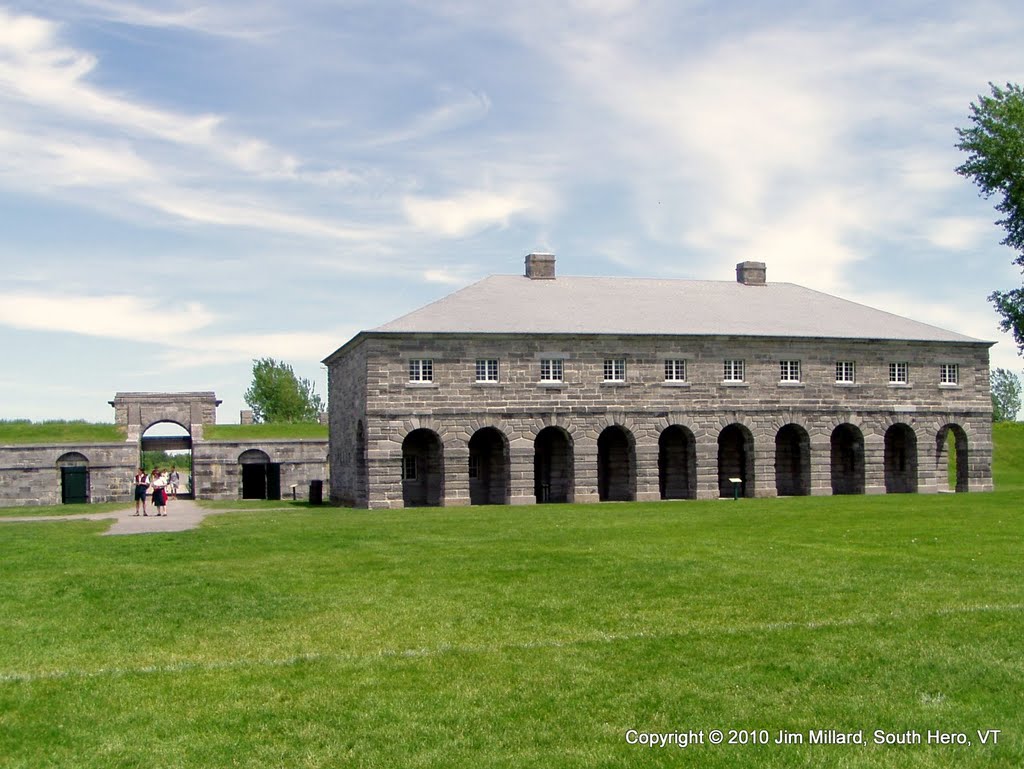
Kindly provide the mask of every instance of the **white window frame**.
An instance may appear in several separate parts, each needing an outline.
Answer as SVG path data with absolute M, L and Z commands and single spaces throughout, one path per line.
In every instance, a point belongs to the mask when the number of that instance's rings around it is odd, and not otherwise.
M 904 385 L 909 384 L 909 364 L 906 362 L 889 362 L 889 384 L 898 385 Z
M 476 377 L 475 381 L 479 383 L 492 382 L 499 382 L 499 363 L 498 359 L 477 359 L 475 365 Z
M 745 370 L 745 364 L 743 359 L 727 359 L 723 361 L 723 382 L 730 383 L 735 383 L 744 382 Z
M 416 456 L 411 454 L 405 454 L 402 458 L 402 481 L 415 481 L 417 478 L 417 467 Z
M 616 359 L 604 359 L 604 382 L 611 382 L 620 383 L 625 381 L 625 375 L 626 363 L 624 358 L 618 358 Z
M 426 359 L 409 359 L 409 364 L 408 369 L 410 382 L 433 382 L 433 360 L 428 358 Z
M 940 377 L 939 381 L 940 385 L 953 386 L 959 385 L 959 365 L 955 363 L 942 363 L 940 366 Z
M 852 384 L 856 382 L 856 365 L 854 361 L 837 361 L 835 371 L 835 380 L 837 384 Z
M 799 383 L 801 380 L 801 362 L 798 360 L 780 360 L 780 382 L 791 383 Z
M 564 372 L 563 360 L 559 358 L 546 358 L 540 360 L 540 381 L 550 383 L 559 383 L 563 382 Z
M 666 382 L 687 382 L 686 359 L 666 359 L 664 370 Z

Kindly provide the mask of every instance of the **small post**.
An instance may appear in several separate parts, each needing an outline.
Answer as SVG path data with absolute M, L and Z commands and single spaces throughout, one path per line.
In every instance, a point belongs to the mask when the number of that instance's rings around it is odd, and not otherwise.
M 733 499 L 738 501 L 740 494 L 740 489 L 743 482 L 742 478 L 729 478 L 729 480 L 733 485 L 734 496 Z

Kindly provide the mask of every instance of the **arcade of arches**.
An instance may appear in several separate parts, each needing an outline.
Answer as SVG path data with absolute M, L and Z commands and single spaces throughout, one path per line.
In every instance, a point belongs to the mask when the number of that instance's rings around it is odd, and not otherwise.
M 935 454 L 928 458 L 918 450 L 924 434 L 907 424 L 895 422 L 878 435 L 849 422 L 834 426 L 827 438 L 815 439 L 801 424 L 787 423 L 775 428 L 773 441 L 757 438 L 749 427 L 736 422 L 719 429 L 713 446 L 700 442 L 689 427 L 673 423 L 659 431 L 656 447 L 645 448 L 627 426 L 611 424 L 585 442 L 565 427 L 549 426 L 539 430 L 527 450 L 521 441 L 517 452 L 511 451 L 509 437 L 496 426 L 474 430 L 466 443 L 447 442 L 437 431 L 422 426 L 409 432 L 403 440 L 401 460 L 402 506 L 411 507 L 451 504 L 497 505 L 516 503 L 561 503 L 593 499 L 597 501 L 676 500 L 714 497 L 799 496 L 827 494 L 912 493 L 921 490 L 969 491 L 969 435 L 960 424 L 943 424 L 934 435 Z M 514 499 L 514 479 L 532 484 L 532 495 Z M 360 465 L 361 474 L 367 473 L 365 458 Z

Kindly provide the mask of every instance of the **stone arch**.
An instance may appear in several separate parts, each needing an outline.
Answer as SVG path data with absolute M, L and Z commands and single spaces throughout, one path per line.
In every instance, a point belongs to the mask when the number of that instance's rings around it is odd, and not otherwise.
M 966 432 L 961 425 L 954 423 L 945 423 L 936 434 L 935 471 L 939 488 L 950 490 L 960 493 L 969 491 L 969 440 Z M 949 452 L 949 444 L 952 436 L 953 452 Z M 951 484 L 949 479 L 952 474 L 953 480 Z
M 677 424 L 672 424 L 662 430 L 658 440 L 659 450 L 658 458 L 659 480 L 660 499 L 696 499 L 696 439 L 693 432 L 687 427 Z
M 775 470 L 776 492 L 778 496 L 804 496 L 810 494 L 810 438 L 806 429 L 797 423 L 789 423 L 780 427 L 775 437 Z
M 476 430 L 468 442 L 469 456 L 469 467 L 470 505 L 481 505 L 490 504 L 497 505 L 508 504 L 511 495 L 509 442 L 506 434 L 499 428 L 492 426 L 485 426 Z
M 240 495 L 242 499 L 254 499 L 277 500 L 281 499 L 280 464 L 273 462 L 269 454 L 259 449 L 249 449 L 242 452 L 238 458 L 241 486 Z
M 859 427 L 850 423 L 839 423 L 832 431 L 830 441 L 830 451 L 831 485 L 833 495 L 842 495 L 863 494 L 865 490 L 865 480 L 864 435 Z
M 885 485 L 886 493 L 916 493 L 918 486 L 918 464 L 917 437 L 913 428 L 903 422 L 894 422 L 884 433 L 884 463 Z
M 574 442 L 571 433 L 563 426 L 549 425 L 539 430 L 534 441 L 534 482 L 536 501 L 540 503 L 557 503 L 572 502 L 574 494 Z
M 755 497 L 755 467 L 754 438 L 750 428 L 738 422 L 734 422 L 721 429 L 718 438 L 718 476 L 720 496 L 731 498 L 734 493 L 734 485 L 730 478 L 738 478 L 740 482 L 740 496 Z
M 635 439 L 632 432 L 620 424 L 613 424 L 602 430 L 597 440 L 598 468 L 598 492 L 600 501 L 634 501 L 636 497 L 636 462 Z
M 62 454 L 56 461 L 56 466 L 60 475 L 61 491 L 61 504 L 82 504 L 90 502 L 91 490 L 91 479 L 88 459 L 83 453 L 73 451 Z
M 406 507 L 441 506 L 444 493 L 444 452 L 441 436 L 433 430 L 425 427 L 419 427 L 410 431 L 402 441 L 402 464 L 401 468 L 403 503 Z

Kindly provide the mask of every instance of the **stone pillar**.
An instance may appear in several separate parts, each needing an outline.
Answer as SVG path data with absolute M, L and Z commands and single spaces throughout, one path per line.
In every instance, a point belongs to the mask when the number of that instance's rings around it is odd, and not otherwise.
M 599 502 L 597 462 L 597 440 L 587 437 L 575 440 L 573 448 L 574 454 L 574 503 L 590 503 Z
M 532 441 L 520 438 L 510 441 L 509 451 L 510 473 L 510 505 L 521 505 L 536 504 L 536 499 L 534 480 L 534 447 Z
M 865 433 L 864 439 L 865 494 L 886 494 L 884 462 L 884 435 L 876 433 Z

